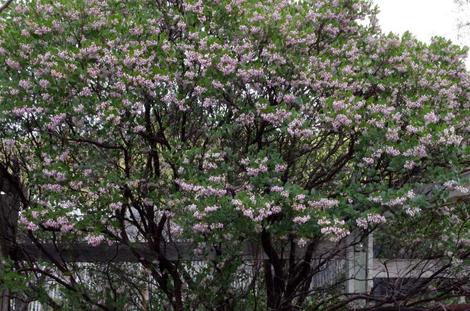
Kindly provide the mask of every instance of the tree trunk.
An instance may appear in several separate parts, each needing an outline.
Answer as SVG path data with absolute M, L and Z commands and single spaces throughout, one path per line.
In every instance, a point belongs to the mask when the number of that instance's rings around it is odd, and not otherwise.
M 5 260 L 11 259 L 16 241 L 17 224 L 20 206 L 20 185 L 18 177 L 12 175 L 4 165 L 0 164 L 0 273 L 2 273 L 5 266 L 4 264 Z M 10 292 L 7 288 L 3 288 L 1 292 L 0 311 L 10 311 Z
M 8 289 L 3 289 L 2 292 L 2 294 L 0 298 L 0 311 L 8 311 L 10 310 L 9 306 L 10 306 L 9 292 Z

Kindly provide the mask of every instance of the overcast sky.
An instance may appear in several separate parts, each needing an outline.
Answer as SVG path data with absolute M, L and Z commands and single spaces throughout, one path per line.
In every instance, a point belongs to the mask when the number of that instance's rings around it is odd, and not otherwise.
M 384 31 L 390 31 L 402 33 L 408 30 L 415 34 L 419 39 L 427 41 L 434 35 L 441 35 L 456 40 L 457 38 L 457 8 L 453 0 L 373 0 L 380 7 L 379 21 Z
M 459 38 L 457 27 L 459 18 L 463 19 L 468 12 L 458 8 L 453 0 L 373 0 L 379 7 L 380 11 L 379 18 L 379 23 L 384 32 L 389 32 L 402 33 L 408 30 L 415 35 L 418 39 L 429 42 L 431 37 L 437 35 L 446 37 L 459 44 L 470 45 L 468 39 Z M 467 56 L 467 67 L 470 67 L 470 61 Z

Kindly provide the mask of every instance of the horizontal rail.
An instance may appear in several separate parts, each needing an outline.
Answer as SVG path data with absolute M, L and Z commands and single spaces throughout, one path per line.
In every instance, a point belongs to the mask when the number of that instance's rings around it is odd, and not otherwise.
M 51 244 L 53 243 L 44 244 L 39 247 L 31 243 L 24 243 L 18 244 L 13 256 L 18 260 L 32 261 L 43 260 L 54 260 L 62 262 L 93 262 L 97 263 L 118 262 L 138 262 L 142 260 L 153 261 L 158 261 L 158 253 L 146 243 L 136 243 L 128 245 L 120 244 L 115 244 L 109 245 L 104 243 L 97 246 L 91 246 L 86 243 L 78 243 L 59 245 Z M 219 255 L 230 254 L 231 250 L 228 247 L 220 245 L 207 247 L 202 253 L 196 250 L 198 249 L 195 243 L 185 242 L 178 242 L 165 244 L 160 247 L 160 255 L 171 261 L 196 261 L 209 260 Z M 232 255 L 241 257 L 242 259 L 254 261 L 267 259 L 267 256 L 259 243 L 249 242 L 244 242 L 242 246 L 242 250 Z M 319 244 L 314 253 L 314 258 L 320 258 L 328 256 L 333 252 L 345 253 L 345 247 L 332 242 L 325 241 Z M 305 248 L 299 248 L 296 253 L 299 258 L 305 254 Z M 285 251 L 280 257 L 288 258 L 288 251 Z

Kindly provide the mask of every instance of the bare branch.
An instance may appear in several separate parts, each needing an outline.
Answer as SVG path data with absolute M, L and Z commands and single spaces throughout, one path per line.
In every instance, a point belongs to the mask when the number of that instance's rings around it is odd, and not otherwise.
M 8 0 L 1 6 L 0 7 L 0 13 L 1 13 L 8 8 L 8 6 L 14 1 L 12 0 Z

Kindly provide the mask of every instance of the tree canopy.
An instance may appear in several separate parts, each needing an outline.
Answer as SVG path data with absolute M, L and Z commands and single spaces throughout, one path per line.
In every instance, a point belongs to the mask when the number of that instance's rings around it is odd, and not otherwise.
M 292 310 L 309 306 L 327 309 L 342 301 L 333 289 L 316 293 L 308 286 L 315 269 L 310 264 L 321 240 L 340 244 L 357 231 L 363 238 L 379 226 L 392 247 L 410 249 L 424 255 L 445 256 L 455 263 L 468 258 L 469 206 L 449 203 L 449 191 L 468 192 L 460 176 L 469 163 L 469 78 L 463 60 L 467 51 L 440 37 L 428 44 L 418 41 L 409 32 L 401 37 L 383 34 L 377 25 L 376 9 L 366 0 L 308 0 L 302 1 L 208 0 L 71 1 L 63 0 L 14 3 L 0 16 L 0 165 L 11 172 L 18 166 L 21 227 L 36 244 L 84 241 L 91 245 L 143 242 L 156 254 L 153 262 L 134 254 L 140 263 L 122 271 L 146 271 L 163 298 L 162 308 L 222 310 L 253 308 L 253 300 L 274 310 Z M 93 292 L 78 275 L 80 269 L 62 261 L 42 265 L 22 263 L 18 270 L 30 283 L 34 275 L 53 279 L 79 298 L 80 308 L 96 307 L 105 310 L 119 310 L 126 282 L 109 281 L 111 290 Z M 246 240 L 260 243 L 267 258 L 261 270 L 264 277 L 241 289 L 234 282 L 246 265 L 237 255 Z M 210 248 L 218 250 L 217 256 L 200 269 L 165 257 L 161 246 L 178 240 L 194 243 L 195 253 L 204 255 Z M 289 248 L 290 258 L 282 255 Z

